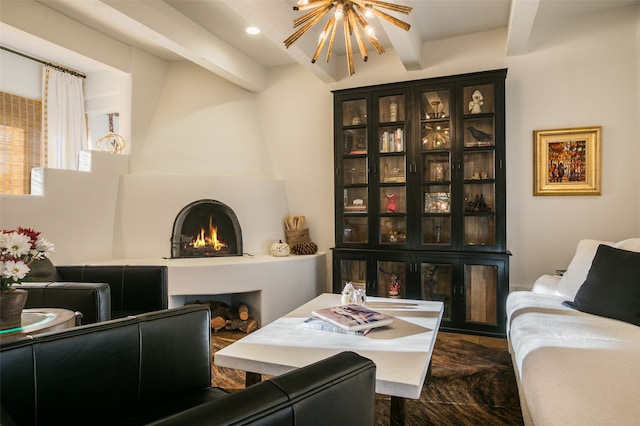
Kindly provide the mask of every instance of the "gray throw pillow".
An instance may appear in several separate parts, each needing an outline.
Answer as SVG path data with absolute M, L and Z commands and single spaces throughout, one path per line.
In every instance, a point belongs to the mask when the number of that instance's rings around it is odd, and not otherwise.
M 590 269 L 584 282 L 577 292 L 574 301 L 566 304 L 584 312 L 623 321 L 640 326 L 640 253 L 620 249 L 601 244 L 597 250 Z
M 54 282 L 58 280 L 58 275 L 57 271 L 55 267 L 49 258 L 43 258 L 45 259 L 36 260 L 29 264 L 30 271 L 26 277 L 28 281 L 37 282 Z

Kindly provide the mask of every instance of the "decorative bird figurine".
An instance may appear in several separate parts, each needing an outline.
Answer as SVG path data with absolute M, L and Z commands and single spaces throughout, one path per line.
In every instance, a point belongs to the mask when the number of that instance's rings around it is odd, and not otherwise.
M 481 142 L 490 142 L 492 139 L 492 135 L 484 132 L 473 127 L 467 127 L 467 129 L 475 139 L 476 141 Z

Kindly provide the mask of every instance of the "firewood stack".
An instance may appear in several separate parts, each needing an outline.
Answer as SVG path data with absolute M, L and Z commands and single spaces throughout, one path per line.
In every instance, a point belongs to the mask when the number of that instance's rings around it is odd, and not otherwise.
M 229 305 L 223 302 L 217 301 L 201 302 L 197 301 L 196 303 L 204 303 L 209 305 L 211 312 L 211 328 L 215 333 L 222 329 L 227 330 L 237 330 L 242 331 L 248 334 L 259 328 L 258 321 L 249 314 L 249 310 L 246 304 L 240 303 L 236 309 L 232 309 Z

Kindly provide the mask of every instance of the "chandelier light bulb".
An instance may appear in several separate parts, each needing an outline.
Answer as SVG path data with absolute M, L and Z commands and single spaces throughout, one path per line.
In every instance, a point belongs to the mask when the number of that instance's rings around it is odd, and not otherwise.
M 369 18 L 373 18 L 374 14 L 372 10 L 373 6 L 372 5 L 367 3 L 366 5 L 365 3 L 365 14 L 364 12 L 365 17 Z
M 374 29 L 369 25 L 366 25 L 364 29 L 367 34 L 371 37 L 375 38 L 376 37 Z
M 303 6 L 308 4 L 308 0 L 298 0 L 297 3 L 299 6 Z

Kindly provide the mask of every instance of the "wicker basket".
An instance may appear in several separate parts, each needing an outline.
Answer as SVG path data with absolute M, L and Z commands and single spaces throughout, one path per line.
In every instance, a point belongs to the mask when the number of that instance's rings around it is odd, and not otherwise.
M 302 242 L 310 242 L 309 233 L 308 228 L 298 230 L 285 230 L 285 234 L 287 242 L 290 246 L 297 243 Z

